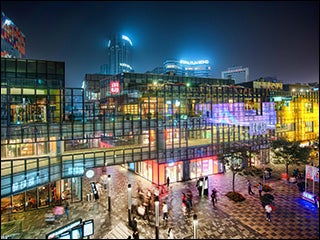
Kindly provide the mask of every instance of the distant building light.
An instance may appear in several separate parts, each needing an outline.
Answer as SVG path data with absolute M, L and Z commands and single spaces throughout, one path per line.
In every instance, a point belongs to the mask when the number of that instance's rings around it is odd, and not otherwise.
M 111 40 L 109 40 L 108 43 L 108 48 L 109 48 L 111 44 Z
M 209 60 L 205 60 L 193 61 L 180 60 L 180 64 L 193 65 L 205 64 L 209 64 Z
M 128 69 L 132 70 L 132 67 L 129 65 L 125 63 L 120 63 L 120 66 L 123 67 L 130 68 Z
M 127 36 L 123 35 L 122 34 L 122 39 L 128 41 L 132 47 L 132 42 Z

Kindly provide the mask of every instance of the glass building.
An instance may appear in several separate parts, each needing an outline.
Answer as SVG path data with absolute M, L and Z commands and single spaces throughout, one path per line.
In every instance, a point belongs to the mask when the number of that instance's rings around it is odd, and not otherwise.
M 132 50 L 133 46 L 132 42 L 128 36 L 124 35 L 116 35 L 110 40 L 109 40 L 107 48 L 107 65 L 103 65 L 104 71 L 102 68 L 101 71 L 102 73 L 109 74 L 117 74 L 123 72 L 132 72 L 134 71 L 132 65 Z
M 1 209 L 2 213 L 25 211 L 61 203 L 63 195 L 74 201 L 82 201 L 85 197 L 85 190 L 87 185 L 86 173 L 91 169 L 97 170 L 113 165 L 121 165 L 159 186 L 164 184 L 167 176 L 174 182 L 197 178 L 201 175 L 209 175 L 224 172 L 224 166 L 221 160 L 231 152 L 241 152 L 247 155 L 246 166 L 256 166 L 270 162 L 269 153 L 270 140 L 276 135 L 277 116 L 274 90 L 261 88 L 257 89 L 234 85 L 234 80 L 190 77 L 158 74 L 124 73 L 108 76 L 96 75 L 86 76 L 86 88 L 64 88 L 64 63 L 38 60 L 1 58 Z M 100 92 L 96 92 L 98 80 Z M 318 102 L 318 97 L 314 102 L 314 107 Z
M 1 19 L 1 57 L 12 58 L 24 58 L 26 53 L 25 48 L 26 50 L 26 40 L 25 36 L 15 24 L 2 12 Z

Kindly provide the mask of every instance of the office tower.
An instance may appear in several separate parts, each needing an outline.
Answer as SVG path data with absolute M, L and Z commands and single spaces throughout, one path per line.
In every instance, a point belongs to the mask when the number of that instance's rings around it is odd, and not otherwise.
M 25 36 L 13 22 L 2 12 L 1 19 L 1 57 L 10 58 L 24 58 L 25 56 L 25 44 L 26 40 Z
M 231 79 L 235 80 L 235 84 L 236 84 L 244 82 L 248 82 L 249 80 L 249 68 L 244 68 L 241 66 L 238 66 L 229 68 L 228 69 L 227 71 L 222 71 L 221 76 L 224 79 Z
M 127 36 L 123 35 L 116 35 L 108 42 L 107 53 L 108 60 L 107 63 L 107 67 L 105 72 L 102 73 L 107 74 L 117 74 L 123 72 L 132 72 L 134 71 L 132 67 L 132 46 L 133 46 L 132 42 Z

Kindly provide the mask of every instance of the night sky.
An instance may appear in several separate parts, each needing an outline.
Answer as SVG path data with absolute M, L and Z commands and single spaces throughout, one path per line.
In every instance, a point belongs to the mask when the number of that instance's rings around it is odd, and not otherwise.
M 221 79 L 221 72 L 232 66 L 239 66 L 248 67 L 250 80 L 270 76 L 275 77 L 284 83 L 303 83 L 319 81 L 319 1 L 244 1 L 240 2 L 228 1 L 106 1 L 53 1 L 49 2 L 33 1 L 1 1 L 1 9 L 20 29 L 26 35 L 26 58 L 59 61 L 64 61 L 66 68 L 66 87 L 80 87 L 86 73 L 92 74 L 100 72 L 100 65 L 106 63 L 106 46 L 109 39 L 115 32 L 126 35 L 132 40 L 134 48 L 133 55 L 133 67 L 136 72 L 143 73 L 163 65 L 164 60 L 175 59 L 193 60 L 209 59 L 213 70 L 213 77 Z

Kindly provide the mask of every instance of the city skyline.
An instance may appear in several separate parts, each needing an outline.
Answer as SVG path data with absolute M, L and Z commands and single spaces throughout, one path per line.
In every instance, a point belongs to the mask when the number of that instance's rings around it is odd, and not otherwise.
M 66 87 L 81 87 L 85 74 L 99 73 L 100 66 L 107 61 L 107 44 L 112 35 L 117 33 L 126 35 L 133 41 L 133 67 L 135 72 L 142 73 L 163 65 L 164 60 L 174 59 L 197 60 L 208 59 L 212 67 L 213 78 L 221 78 L 221 72 L 233 66 L 249 67 L 250 73 L 249 79 L 253 80 L 261 77 L 272 76 L 285 83 L 319 82 L 319 1 L 259 2 L 250 2 L 216 1 L 211 2 L 193 1 L 181 2 L 177 1 L 163 2 L 159 1 L 148 2 L 107 1 L 103 2 L 89 1 L 44 2 L 26 1 L 2 1 L 2 10 L 19 28 L 26 35 L 26 58 L 59 61 L 65 62 L 66 72 Z

